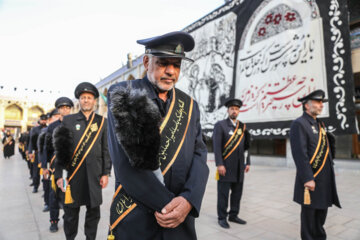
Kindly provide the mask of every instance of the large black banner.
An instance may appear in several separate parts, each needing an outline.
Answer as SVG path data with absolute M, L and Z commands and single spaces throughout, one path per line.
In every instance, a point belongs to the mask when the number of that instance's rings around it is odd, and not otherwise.
M 190 94 L 199 104 L 201 115 L 201 121 L 204 132 L 211 136 L 214 124 L 227 116 L 226 109 L 223 105 L 226 99 L 230 97 L 240 98 L 243 102 L 239 119 L 247 124 L 249 130 L 254 138 L 283 137 L 288 135 L 291 121 L 302 114 L 302 105 L 296 100 L 316 89 L 323 89 L 330 102 L 325 105 L 321 116 L 330 131 L 336 134 L 349 134 L 357 132 L 355 114 L 353 77 L 351 65 L 351 52 L 350 48 L 347 4 L 346 0 L 317 1 L 313 0 L 234 0 L 217 9 L 184 29 L 195 38 L 196 46 L 188 56 L 196 61 L 194 63 L 184 62 L 177 87 Z

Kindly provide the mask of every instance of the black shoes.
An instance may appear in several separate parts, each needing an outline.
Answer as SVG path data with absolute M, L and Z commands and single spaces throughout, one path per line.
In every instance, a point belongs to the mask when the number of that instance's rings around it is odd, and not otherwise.
M 38 191 L 38 189 L 34 187 L 32 193 L 37 193 Z
M 34 183 L 32 183 L 28 186 L 34 186 Z
M 51 221 L 51 225 L 49 229 L 51 233 L 52 231 L 53 233 L 58 231 L 58 222 L 56 221 Z
M 246 221 L 241 219 L 240 218 L 236 216 L 237 217 L 229 217 L 229 221 L 232 222 L 234 222 L 240 224 L 246 224 Z
M 227 221 L 226 219 L 220 219 L 222 220 L 218 220 L 218 224 L 223 228 L 228 229 L 230 228 L 230 226 Z
M 44 212 L 48 212 L 50 209 L 48 205 L 45 205 L 43 211 Z

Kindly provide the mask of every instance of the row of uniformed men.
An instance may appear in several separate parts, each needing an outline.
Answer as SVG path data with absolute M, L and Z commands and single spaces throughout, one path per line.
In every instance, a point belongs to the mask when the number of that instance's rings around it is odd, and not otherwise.
M 85 82 L 78 85 L 75 91 L 75 97 L 79 99 L 81 111 L 75 114 L 70 114 L 73 104 L 72 100 L 66 97 L 61 97 L 56 100 L 55 105 L 55 109 L 49 113 L 41 115 L 37 125 L 30 130 L 30 133 L 26 132 L 22 133 L 19 139 L 19 150 L 23 157 L 27 162 L 32 182 L 29 186 L 33 186 L 33 193 L 37 193 L 40 183 L 40 175 L 42 179 L 44 194 L 44 207 L 43 212 L 50 212 L 50 232 L 58 232 L 59 212 L 60 207 L 64 209 L 64 229 L 67 239 L 74 239 L 77 233 L 78 223 L 78 215 L 80 205 L 86 205 L 88 209 L 86 217 L 85 233 L 89 239 L 95 239 L 98 221 L 100 220 L 101 189 L 107 186 L 111 163 L 107 152 L 106 129 L 106 124 L 105 120 L 102 127 L 96 130 L 92 129 L 91 133 L 98 132 L 98 136 L 95 140 L 91 147 L 101 151 L 96 157 L 92 154 L 84 156 L 84 152 L 79 152 L 74 143 L 79 143 L 84 134 L 88 132 L 86 128 L 87 124 L 103 118 L 93 112 L 96 100 L 99 95 L 98 91 L 94 85 Z M 64 205 L 65 197 L 65 187 L 70 185 L 67 179 L 71 176 L 63 175 L 63 170 L 69 170 L 70 167 L 68 162 L 62 162 L 55 156 L 64 154 L 71 155 L 76 153 L 83 156 L 83 163 L 86 158 L 99 158 L 100 162 L 99 166 L 92 166 L 90 159 L 80 166 L 75 178 L 74 176 L 71 182 L 71 186 L 74 190 L 70 196 L 77 201 Z M 60 132 L 64 129 L 71 130 L 68 133 Z M 56 135 L 56 129 L 60 130 Z M 85 166 L 87 162 L 90 166 Z
M 65 193 L 64 202 L 64 230 L 67 239 L 74 239 L 77 233 L 79 206 L 86 205 L 85 235 L 90 239 L 95 239 L 97 226 L 100 217 L 101 189 L 107 185 L 110 168 L 109 152 L 113 161 L 116 180 L 116 190 L 111 208 L 111 234 L 108 238 L 131 239 L 196 239 L 194 218 L 198 217 L 209 173 L 206 162 L 207 154 L 206 147 L 202 139 L 199 107 L 194 100 L 174 86 L 178 80 L 182 60 L 192 60 L 185 57 L 185 52 L 190 51 L 194 48 L 194 40 L 191 35 L 183 32 L 173 32 L 165 35 L 137 41 L 146 48 L 143 61 L 147 74 L 144 78 L 131 81 L 131 88 L 126 81 L 116 84 L 109 89 L 108 102 L 108 121 L 92 112 L 98 92 L 93 85 L 80 84 L 75 91 L 75 95 L 79 100 L 81 109 L 80 113 L 64 116 L 53 134 L 54 150 L 56 157 L 54 175 L 58 189 Z M 302 205 L 302 230 L 301 234 L 303 239 L 325 239 L 326 235 L 323 226 L 326 216 L 327 208 L 333 204 L 340 206 L 337 196 L 332 161 L 334 152 L 328 150 L 331 146 L 322 124 L 316 117 L 321 113 L 325 100 L 323 91 L 316 91 L 301 99 L 305 113 L 293 123 L 290 134 L 293 155 L 298 170 L 294 200 Z M 228 228 L 227 217 L 231 221 L 241 224 L 247 223 L 238 217 L 244 172 L 248 171 L 250 160 L 245 153 L 249 148 L 250 136 L 246 129 L 246 125 L 236 120 L 242 103 L 238 100 L 229 100 L 227 104 L 229 117 L 215 125 L 213 140 L 215 157 L 219 177 L 218 186 L 218 218 L 220 227 Z M 312 203 L 304 202 L 304 190 L 310 190 Z M 63 168 L 68 170 L 66 189 L 64 187 L 62 173 Z M 230 188 L 232 192 L 230 203 L 230 212 L 227 212 L 228 198 Z M 32 153 L 33 147 L 29 143 L 29 152 Z M 106 145 L 109 140 L 109 151 Z

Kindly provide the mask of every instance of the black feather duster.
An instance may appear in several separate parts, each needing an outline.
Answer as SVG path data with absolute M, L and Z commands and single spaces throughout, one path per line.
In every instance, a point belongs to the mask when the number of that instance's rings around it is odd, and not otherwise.
M 127 88 L 121 87 L 114 88 L 110 95 L 111 100 L 110 109 L 115 119 L 115 125 L 117 138 L 128 156 L 131 166 L 141 169 L 156 170 L 159 166 L 157 156 L 160 145 L 160 135 L 159 128 L 161 121 L 161 116 L 158 108 L 152 100 L 148 98 L 145 90 L 133 89 L 129 86 Z
M 56 158 L 56 163 L 62 167 L 67 169 L 71 162 L 72 154 L 71 150 L 72 148 L 73 142 L 73 138 L 72 134 L 70 130 L 64 126 L 59 126 L 54 130 L 53 137 L 53 145 L 55 150 Z
M 53 152 L 54 154 L 54 150 L 52 138 L 52 134 L 50 133 L 46 133 L 45 138 L 46 152 L 47 158 L 50 162 L 50 157 L 51 159 Z

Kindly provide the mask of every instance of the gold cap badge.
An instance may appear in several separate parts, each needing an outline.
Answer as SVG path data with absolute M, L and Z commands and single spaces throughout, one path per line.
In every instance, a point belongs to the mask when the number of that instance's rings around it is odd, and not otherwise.
M 175 53 L 179 54 L 183 52 L 182 47 L 181 43 L 180 45 L 179 43 L 175 49 Z

